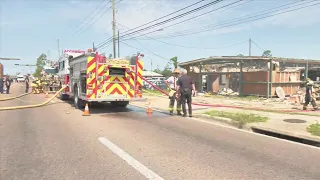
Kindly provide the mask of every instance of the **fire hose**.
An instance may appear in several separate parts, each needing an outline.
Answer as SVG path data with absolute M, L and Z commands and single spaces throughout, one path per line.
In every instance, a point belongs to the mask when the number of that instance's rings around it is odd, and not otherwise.
M 47 104 L 51 101 L 58 95 L 59 95 L 60 92 L 64 90 L 67 86 L 66 86 L 64 87 L 63 87 L 58 91 L 50 98 L 46 101 L 42 103 L 38 104 L 29 105 L 19 106 L 6 107 L 2 107 L 1 106 L 0 111 L 11 110 L 23 109 L 30 108 L 35 108 L 47 105 Z
M 20 98 L 21 97 L 31 94 L 31 91 L 30 93 L 26 93 L 13 97 L 11 97 L 0 99 L 0 101 L 6 101 Z
M 266 111 L 266 109 L 260 108 L 243 107 L 237 106 L 228 105 L 214 104 L 208 104 L 196 103 L 192 103 L 192 105 L 202 106 L 209 107 L 218 107 L 229 108 L 242 109 L 246 110 L 261 111 Z M 141 79 L 142 79 L 152 86 L 154 88 L 166 95 L 169 96 L 169 94 L 158 87 L 140 75 L 139 75 Z M 304 110 L 267 110 L 269 111 L 281 113 L 281 112 L 286 113 L 303 112 L 307 112 Z

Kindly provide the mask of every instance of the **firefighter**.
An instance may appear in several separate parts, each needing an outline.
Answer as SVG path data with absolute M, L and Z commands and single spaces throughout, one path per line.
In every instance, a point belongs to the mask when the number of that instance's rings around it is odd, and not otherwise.
M 183 117 L 185 117 L 187 116 L 186 107 L 186 101 L 188 105 L 188 111 L 189 117 L 192 117 L 192 105 L 191 107 L 192 100 L 192 96 L 196 95 L 195 94 L 195 84 L 191 77 L 187 75 L 187 71 L 185 70 L 184 69 L 181 73 L 181 77 L 178 79 L 177 86 L 177 91 L 179 95 L 181 101 L 183 113 Z
M 3 91 L 4 81 L 3 77 L 0 76 L 0 92 L 2 95 Z
M 176 109 L 177 111 L 177 115 L 182 115 L 181 112 L 181 102 L 179 98 L 177 97 L 177 93 L 176 84 L 180 74 L 180 71 L 177 69 L 175 69 L 172 74 L 173 75 L 169 77 L 166 82 L 169 84 L 170 91 L 169 96 L 170 101 L 169 102 L 169 109 L 170 115 L 173 115 L 174 108 L 174 104 L 176 100 L 177 101 L 177 105 Z
M 11 81 L 12 80 L 8 77 L 10 76 L 6 76 L 5 85 L 6 83 L 6 92 L 8 95 L 10 91 Z
M 25 77 L 25 84 L 26 86 L 25 93 L 28 93 L 29 91 L 30 81 L 29 76 L 31 75 L 27 74 Z
M 314 110 L 318 110 L 318 107 L 316 103 L 315 91 L 314 86 L 314 82 L 309 78 L 307 78 L 306 81 L 306 87 L 305 104 L 303 106 L 303 110 L 307 110 L 307 107 L 310 102 L 312 106 L 313 106 Z

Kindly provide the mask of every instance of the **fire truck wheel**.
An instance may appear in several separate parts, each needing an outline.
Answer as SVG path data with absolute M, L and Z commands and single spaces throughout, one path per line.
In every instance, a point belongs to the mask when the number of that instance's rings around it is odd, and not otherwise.
M 126 106 L 130 103 L 127 101 L 115 101 L 111 102 L 112 105 L 118 107 L 125 107 L 123 108 L 128 107 Z
M 74 95 L 74 105 L 76 109 L 83 109 L 85 105 L 84 106 L 84 102 L 79 98 L 79 90 L 76 84 L 75 86 L 74 90 L 75 88 Z
M 60 93 L 60 99 L 63 100 L 68 100 L 69 98 L 70 97 L 66 94 L 64 94 Z

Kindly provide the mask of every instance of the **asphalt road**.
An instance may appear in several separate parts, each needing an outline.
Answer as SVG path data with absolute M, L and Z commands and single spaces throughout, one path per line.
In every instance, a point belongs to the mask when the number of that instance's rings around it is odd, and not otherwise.
M 64 179 L 73 180 L 134 180 L 151 178 L 156 179 L 206 180 L 211 179 L 255 179 L 320 179 L 320 150 L 310 147 L 240 131 L 185 118 L 167 116 L 156 112 L 150 117 L 146 115 L 145 110 L 133 107 L 126 109 L 115 109 L 108 106 L 91 108 L 91 116 L 85 118 L 80 110 L 76 110 L 69 104 L 56 99 L 52 103 L 41 108 L 6 111 L 0 111 L 0 180 L 60 180 Z M 0 107 L 7 106 L 16 106 L 37 103 L 45 101 L 44 95 L 31 95 L 12 101 L 0 102 Z M 23 93 L 23 88 L 16 84 L 11 90 L 16 94 Z

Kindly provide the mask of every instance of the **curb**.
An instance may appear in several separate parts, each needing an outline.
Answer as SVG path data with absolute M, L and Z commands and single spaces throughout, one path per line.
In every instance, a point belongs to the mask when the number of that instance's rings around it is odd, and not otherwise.
M 195 117 L 208 120 L 220 122 L 237 128 L 249 131 L 252 131 L 250 127 L 247 125 L 242 126 L 244 127 L 240 127 L 239 123 L 236 122 L 229 118 L 219 117 L 212 117 L 208 115 L 202 114 L 195 114 L 194 117 Z
M 252 131 L 250 127 L 246 125 L 242 126 L 244 127 L 239 127 L 239 124 L 236 122 L 228 118 L 218 117 L 212 117 L 208 115 L 202 114 L 194 114 L 193 117 L 201 119 L 205 119 L 207 120 L 214 121 L 226 124 L 227 125 L 238 128 L 239 129 L 250 131 Z M 154 108 L 153 108 L 154 110 L 165 114 L 170 114 L 167 112 L 165 112 L 165 110 Z M 142 108 L 149 108 L 146 106 L 144 106 L 132 104 L 130 105 Z
M 193 117 L 201 119 L 205 119 L 207 122 L 214 121 L 216 122 L 225 124 L 231 127 L 237 128 L 237 129 L 246 131 L 251 132 L 256 134 L 260 134 L 262 133 L 255 132 L 254 129 L 277 134 L 295 138 L 307 141 L 309 141 L 313 142 L 317 144 L 317 146 L 320 146 L 320 138 L 314 137 L 310 137 L 303 135 L 299 135 L 294 133 L 276 130 L 269 128 L 260 127 L 252 125 L 253 126 L 247 125 L 242 126 L 244 127 L 239 127 L 239 124 L 236 122 L 228 118 L 218 117 L 212 117 L 208 115 L 202 114 L 194 114 Z M 168 114 L 170 114 L 161 109 L 154 108 L 154 110 L 159 112 L 161 113 Z M 146 108 L 148 107 L 144 106 L 132 104 L 130 105 L 135 106 L 141 108 Z M 269 137 L 271 135 L 265 135 Z M 288 140 L 291 141 L 293 140 Z
M 320 138 L 316 137 L 308 136 L 290 132 L 278 130 L 270 128 L 254 126 L 251 126 L 251 129 L 254 129 L 267 132 L 273 133 L 281 135 L 288 136 L 299 139 L 301 139 L 309 141 L 316 142 L 316 143 L 320 144 Z

